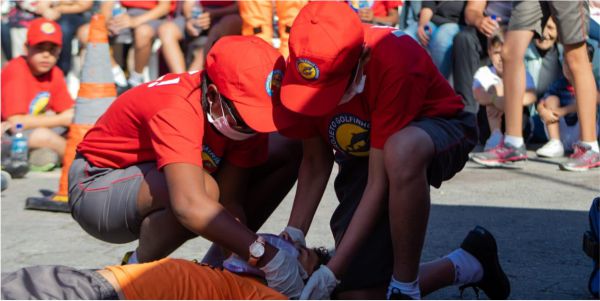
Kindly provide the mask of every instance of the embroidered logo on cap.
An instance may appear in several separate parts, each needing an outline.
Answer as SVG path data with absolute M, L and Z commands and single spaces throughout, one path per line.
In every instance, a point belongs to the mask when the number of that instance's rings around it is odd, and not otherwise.
M 272 96 L 273 92 L 274 91 L 278 92 L 280 90 L 283 77 L 283 71 L 276 69 L 271 72 L 268 77 L 266 81 L 265 86 L 266 91 L 269 96 Z
M 319 77 L 320 73 L 319 69 L 316 64 L 306 59 L 298 59 L 297 64 L 296 66 L 298 71 L 303 78 L 309 80 L 317 80 Z
M 48 22 L 46 22 L 42 24 L 40 28 L 41 31 L 46 34 L 52 34 L 56 31 L 55 27 L 52 23 Z

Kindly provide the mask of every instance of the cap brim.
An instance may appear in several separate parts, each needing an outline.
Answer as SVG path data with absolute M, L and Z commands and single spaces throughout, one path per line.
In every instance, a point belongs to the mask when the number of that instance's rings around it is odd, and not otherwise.
M 351 74 L 345 77 L 341 78 L 337 81 L 326 86 L 316 87 L 294 83 L 293 79 L 286 82 L 286 74 L 283 81 L 281 91 L 281 100 L 285 107 L 294 112 L 311 116 L 322 116 L 332 111 L 339 103 L 347 87 Z
M 37 45 L 41 43 L 49 42 L 54 44 L 58 46 L 58 47 L 62 47 L 62 40 L 58 41 L 50 39 L 34 39 L 30 41 L 28 41 L 28 45 L 30 46 L 34 46 Z
M 236 109 L 249 127 L 258 132 L 265 133 L 276 132 L 288 128 L 297 124 L 302 118 L 302 116 L 287 109 L 281 104 L 273 106 L 265 107 L 250 106 L 243 103 L 235 102 L 234 105 Z

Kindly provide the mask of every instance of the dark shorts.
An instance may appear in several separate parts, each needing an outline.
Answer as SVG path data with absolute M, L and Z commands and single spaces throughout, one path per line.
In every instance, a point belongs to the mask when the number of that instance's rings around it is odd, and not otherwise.
M 589 6 L 587 1 L 514 1 L 509 24 L 509 30 L 527 30 L 534 31 L 540 37 L 542 37 L 543 28 L 550 15 L 554 15 L 557 26 L 559 37 L 559 41 L 563 44 L 570 45 L 580 43 L 586 41 L 589 27 Z
M 34 266 L 21 269 L 12 273 L 2 275 L 1 295 L 3 300 L 35 299 L 48 300 L 115 300 L 119 299 L 117 294 L 113 287 L 106 279 L 96 272 L 91 270 L 78 270 L 70 267 L 62 266 Z
M 83 156 L 77 154 L 69 172 L 69 204 L 72 216 L 87 233 L 103 241 L 114 243 L 126 243 L 138 239 L 140 226 L 142 219 L 137 210 L 137 198 L 141 183 L 145 174 L 156 167 L 155 163 L 145 163 L 128 167 L 124 169 L 101 168 L 92 166 Z
M 410 126 L 418 127 L 426 132 L 431 138 L 435 147 L 435 154 L 428 168 L 428 177 L 430 185 L 439 188 L 442 182 L 451 178 L 462 169 L 468 160 L 468 155 L 477 142 L 476 114 L 464 112 L 452 119 L 436 118 L 425 118 L 413 121 Z M 389 221 L 389 213 L 386 208 L 384 215 L 378 221 L 372 233 L 350 262 L 348 270 L 342 277 L 337 291 L 357 290 L 383 286 L 387 286 L 391 278 L 393 266 L 393 249 Z M 352 159 L 338 160 L 340 168 L 334 183 L 337 197 L 340 203 L 336 209 L 330 221 L 330 226 L 337 246 L 340 242 L 350 222 L 359 203 L 367 183 L 368 173 L 368 157 L 362 158 L 357 157 Z

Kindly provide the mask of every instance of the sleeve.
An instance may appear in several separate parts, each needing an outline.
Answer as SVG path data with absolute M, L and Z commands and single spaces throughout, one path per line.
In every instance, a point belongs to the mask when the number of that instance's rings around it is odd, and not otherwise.
M 473 89 L 481 87 L 485 90 L 487 91 L 492 85 L 494 85 L 498 83 L 500 79 L 498 76 L 491 72 L 490 68 L 488 66 L 484 66 L 480 68 L 479 68 L 475 74 L 473 84 Z
M 27 112 L 22 112 L 22 104 L 26 103 L 25 107 L 27 107 L 30 100 L 27 99 L 29 94 L 24 79 L 27 78 L 24 73 L 17 67 L 19 67 L 13 60 L 2 70 L 1 81 L 1 118 L 4 122 L 8 117 L 19 114 L 26 114 Z
M 402 1 L 386 1 L 384 2 L 386 9 L 386 13 L 387 11 L 387 10 L 396 8 L 403 5 Z
M 254 167 L 262 164 L 268 160 L 268 152 L 269 134 L 258 134 L 255 136 L 243 141 L 235 141 L 228 143 L 225 154 L 225 158 L 229 163 L 242 168 Z
M 160 169 L 166 165 L 172 163 L 190 163 L 202 167 L 202 140 L 204 133 L 204 123 L 201 117 L 194 113 L 191 109 L 187 110 L 183 108 L 168 108 L 157 113 L 149 120 L 149 124 L 151 136 L 151 142 L 156 154 L 157 162 L 157 168 Z
M 536 88 L 536 86 L 532 76 L 531 75 L 527 70 L 526 72 L 526 90 L 535 90 Z
M 372 124 L 371 133 L 371 146 L 378 149 L 382 149 L 388 138 L 395 133 L 403 128 L 417 116 L 422 107 L 428 91 L 429 83 L 428 77 L 424 74 L 416 73 L 392 76 L 391 72 L 387 72 L 388 74 L 383 76 L 383 81 L 380 92 L 372 104 L 371 120 Z
M 71 108 L 74 106 L 74 102 L 71 96 L 68 91 L 66 82 L 63 75 L 62 71 L 55 66 L 52 71 L 52 79 L 50 97 L 49 104 L 49 108 L 53 111 L 59 113 Z

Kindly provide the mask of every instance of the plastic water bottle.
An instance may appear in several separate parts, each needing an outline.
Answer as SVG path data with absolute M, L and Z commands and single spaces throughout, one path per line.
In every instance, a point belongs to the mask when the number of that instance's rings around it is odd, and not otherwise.
M 125 44 L 130 44 L 133 42 L 131 29 L 122 29 L 118 34 L 116 38 L 116 42 L 118 43 Z M 127 12 L 126 8 L 123 7 L 119 1 L 116 1 L 113 6 L 112 12 L 112 16 L 115 17 L 119 15 L 123 14 Z
M 430 37 L 431 35 L 431 29 L 429 25 L 425 25 L 424 28 L 424 30 L 427 36 Z
M 360 9 L 365 8 L 370 8 L 371 6 L 368 0 L 360 0 L 359 3 L 359 7 Z
M 28 152 L 28 144 L 27 139 L 23 133 L 23 124 L 17 122 L 16 126 L 16 130 L 14 136 L 12 140 L 11 151 L 11 159 L 15 161 L 27 162 Z
M 192 19 L 197 19 L 203 12 L 203 10 L 201 6 L 197 0 L 193 8 L 192 9 L 191 15 Z M 200 26 L 194 25 L 194 26 L 200 33 L 202 30 L 202 28 Z

